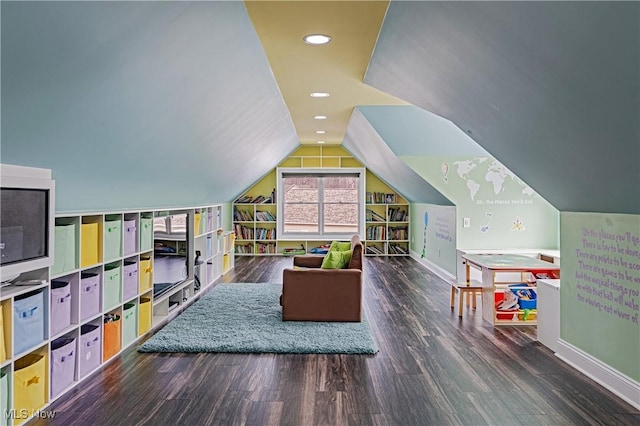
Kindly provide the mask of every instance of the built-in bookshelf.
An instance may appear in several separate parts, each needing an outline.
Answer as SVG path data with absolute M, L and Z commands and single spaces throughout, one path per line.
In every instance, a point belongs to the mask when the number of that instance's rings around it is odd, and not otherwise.
M 409 204 L 407 200 L 368 170 L 366 184 L 367 192 L 365 196 L 366 210 L 365 215 L 366 221 L 364 243 L 365 255 L 374 256 L 388 255 L 393 256 L 409 256 L 410 227 L 409 216 Z
M 235 255 L 290 255 L 308 253 L 331 242 L 314 239 L 286 240 L 277 238 L 277 176 L 275 168 L 263 177 L 234 200 L 233 207 L 233 230 L 236 236 Z M 361 237 L 367 255 L 409 256 L 409 204 L 404 197 L 368 170 L 366 174 L 365 215 L 365 235 Z M 363 167 L 350 153 L 340 146 L 301 146 L 277 167 L 323 168 L 350 167 Z

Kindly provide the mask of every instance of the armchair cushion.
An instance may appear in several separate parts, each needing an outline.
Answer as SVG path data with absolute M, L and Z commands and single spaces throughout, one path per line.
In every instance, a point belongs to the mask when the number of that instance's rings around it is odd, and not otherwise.
M 321 269 L 342 269 L 347 267 L 351 259 L 352 251 L 350 250 L 339 251 L 335 250 L 330 250 L 324 257 L 323 261 L 321 265 Z

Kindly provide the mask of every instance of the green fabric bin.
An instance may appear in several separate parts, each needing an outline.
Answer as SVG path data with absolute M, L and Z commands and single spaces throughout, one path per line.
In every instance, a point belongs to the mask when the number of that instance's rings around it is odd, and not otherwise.
M 115 260 L 121 257 L 123 236 L 122 225 L 122 220 L 118 219 L 106 219 L 104 225 L 104 257 L 105 261 Z
M 145 252 L 153 250 L 153 219 L 150 217 L 140 217 L 140 252 Z
M 10 424 L 10 417 L 1 415 L 7 412 L 9 408 L 10 392 L 9 374 L 7 374 L 9 367 L 0 370 L 0 425 L 4 426 Z
M 51 274 L 56 275 L 76 269 L 76 224 L 69 224 L 67 225 L 56 225 L 54 229 L 54 263 L 51 269 Z
M 137 304 L 133 303 L 128 303 L 124 305 L 123 312 L 123 321 L 122 325 L 123 327 L 122 340 L 123 338 L 122 346 L 125 347 L 134 341 L 137 337 L 137 327 L 138 321 L 137 308 Z
M 106 265 L 103 275 L 103 287 L 104 291 L 103 298 L 103 310 L 107 311 L 115 307 L 121 303 L 122 271 L 120 263 Z

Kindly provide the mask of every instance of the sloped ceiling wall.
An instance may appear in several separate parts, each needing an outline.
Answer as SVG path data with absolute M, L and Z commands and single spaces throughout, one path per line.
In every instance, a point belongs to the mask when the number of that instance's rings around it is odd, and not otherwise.
M 390 4 L 365 80 L 369 84 L 450 120 L 560 210 L 601 212 L 640 213 L 640 9 L 640 2 L 398 2 Z
M 272 168 L 298 145 L 296 133 L 243 2 L 8 2 L 2 1 L 2 162 L 52 169 L 57 185 L 57 209 L 61 211 L 180 206 L 229 200 Z
M 357 107 L 351 116 L 344 139 L 343 146 L 370 170 L 392 187 L 397 190 L 411 202 L 426 203 L 441 205 L 452 205 L 451 201 L 444 196 L 395 155 Z

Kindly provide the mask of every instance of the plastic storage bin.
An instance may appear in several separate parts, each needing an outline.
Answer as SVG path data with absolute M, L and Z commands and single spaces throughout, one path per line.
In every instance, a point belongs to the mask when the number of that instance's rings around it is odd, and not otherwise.
M 53 399 L 73 383 L 75 375 L 76 365 L 76 338 L 62 337 L 51 341 L 51 374 L 50 378 L 51 388 L 51 395 Z
M 133 303 L 126 303 L 123 308 L 123 318 L 122 322 L 123 334 L 123 346 L 126 346 L 136 340 L 137 336 L 138 321 L 137 314 L 137 304 Z
M 14 401 L 13 408 L 16 410 L 25 410 L 30 415 L 35 411 L 40 409 L 45 405 L 47 392 L 46 385 L 47 382 L 46 377 L 46 360 L 44 356 L 33 353 L 25 356 L 17 360 L 14 365 Z
M 81 274 L 80 289 L 80 319 L 85 320 L 99 313 L 100 311 L 100 295 L 101 291 L 100 286 L 100 274 L 85 272 Z
M 139 267 L 139 279 L 140 277 L 139 286 L 140 292 L 143 292 L 147 290 L 151 289 L 152 283 L 152 262 L 150 258 L 140 258 Z
M 123 252 L 125 256 L 128 256 L 137 253 L 137 235 L 136 220 L 125 220 L 123 223 Z
M 19 354 L 28 350 L 36 346 L 45 340 L 44 304 L 44 294 L 42 290 L 19 296 L 14 299 L 14 336 L 16 336 L 14 343 L 14 354 Z
M 125 301 L 129 300 L 134 297 L 138 295 L 138 278 L 139 274 L 138 269 L 138 263 L 135 261 L 125 261 L 123 268 L 123 300 Z
M 150 217 L 140 217 L 140 251 L 142 252 L 151 251 L 153 248 L 153 219 Z
M 51 269 L 51 274 L 56 275 L 76 269 L 76 240 L 75 238 L 76 228 L 75 224 L 68 224 L 66 225 L 56 225 L 54 231 L 54 263 Z
M 86 324 L 81 326 L 80 343 L 78 351 L 79 355 L 78 360 L 78 377 L 82 378 L 97 368 L 98 368 L 101 363 L 101 343 L 100 328 L 98 325 Z
M 103 360 L 105 361 L 119 352 L 121 348 L 121 329 L 122 323 L 120 315 L 116 314 L 107 314 L 104 318 L 104 325 L 103 331 L 104 335 L 103 340 Z
M 152 310 L 151 311 L 152 305 L 150 298 L 141 298 L 139 306 L 139 321 L 138 335 L 140 336 L 150 330 L 151 326 L 152 314 L 151 316 Z
M 81 225 L 81 267 L 85 267 L 94 265 L 100 262 L 99 252 L 100 254 L 99 237 L 99 228 L 98 223 L 86 223 Z
M 103 309 L 108 310 L 113 308 L 121 303 L 121 289 L 122 285 L 121 268 L 120 263 L 116 264 L 106 265 L 103 275 Z
M 62 280 L 53 280 L 51 283 L 51 298 L 50 327 L 52 336 L 70 326 L 71 322 L 71 285 L 68 281 Z
M 104 223 L 104 256 L 105 262 L 119 258 L 121 254 L 122 241 L 123 237 L 122 232 L 122 221 L 119 219 L 107 219 Z
M 518 297 L 518 303 L 521 310 L 528 309 L 536 309 L 537 303 L 537 295 L 534 289 L 530 287 L 525 283 L 515 284 L 509 285 L 510 290 Z

